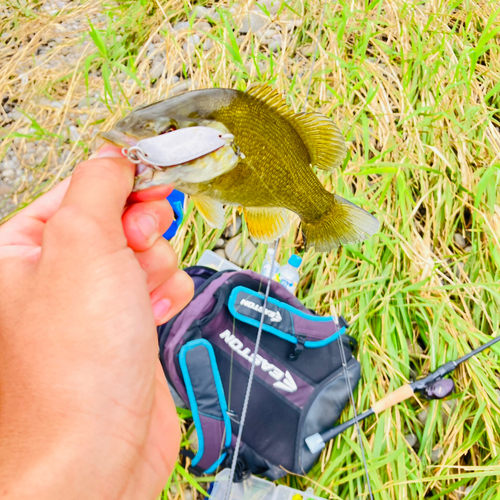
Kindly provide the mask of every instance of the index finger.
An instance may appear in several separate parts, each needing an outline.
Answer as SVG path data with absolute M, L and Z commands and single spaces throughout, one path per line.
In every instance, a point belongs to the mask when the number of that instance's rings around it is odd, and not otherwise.
M 61 204 L 61 208 L 71 206 L 79 208 L 99 222 L 109 226 L 121 226 L 121 218 L 127 198 L 131 192 L 133 185 L 135 165 L 123 157 L 104 157 L 85 161 L 76 168 L 72 176 L 70 185 Z

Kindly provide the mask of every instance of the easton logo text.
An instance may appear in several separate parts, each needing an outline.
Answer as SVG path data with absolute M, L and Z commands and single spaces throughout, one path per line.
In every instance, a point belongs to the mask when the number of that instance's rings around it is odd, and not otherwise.
M 284 372 L 261 356 L 262 355 L 257 354 L 255 362 L 256 367 L 259 367 L 266 373 L 276 381 L 272 385 L 277 389 L 287 392 L 292 393 L 297 391 L 297 385 L 288 370 Z M 227 329 L 219 335 L 232 350 L 249 362 L 252 363 L 253 359 L 253 353 L 249 347 L 244 347 L 243 342 L 228 330 Z
M 241 299 L 240 304 L 241 305 L 248 308 L 253 310 L 259 313 L 263 313 L 262 312 L 263 307 L 249 300 L 245 299 Z M 279 311 L 273 311 L 266 308 L 265 311 L 265 315 L 269 317 L 271 322 L 282 322 L 282 317 Z

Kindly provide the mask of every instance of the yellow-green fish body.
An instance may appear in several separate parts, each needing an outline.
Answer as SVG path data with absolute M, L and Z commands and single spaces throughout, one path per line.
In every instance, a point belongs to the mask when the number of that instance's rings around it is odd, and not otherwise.
M 229 146 L 191 162 L 189 168 L 206 175 L 184 175 L 166 168 L 165 179 L 176 177 L 176 188 L 191 196 L 197 208 L 212 226 L 221 227 L 224 221 L 224 205 L 235 205 L 243 207 L 244 216 L 250 233 L 258 242 L 271 242 L 288 230 L 287 209 L 299 215 L 308 248 L 314 246 L 317 251 L 328 251 L 342 244 L 364 240 L 378 230 L 379 223 L 371 214 L 326 190 L 319 181 L 311 166 L 332 170 L 340 164 L 346 153 L 345 143 L 340 132 L 333 122 L 323 115 L 314 112 L 297 114 L 290 110 L 281 96 L 267 85 L 259 85 L 246 92 L 228 89 L 209 89 L 194 91 L 135 110 L 115 126 L 115 131 L 137 139 L 158 135 L 175 129 L 198 125 L 209 126 L 234 135 L 234 150 Z M 142 188 L 162 181 L 159 173 L 157 179 L 143 182 Z M 218 169 L 210 179 L 216 156 Z

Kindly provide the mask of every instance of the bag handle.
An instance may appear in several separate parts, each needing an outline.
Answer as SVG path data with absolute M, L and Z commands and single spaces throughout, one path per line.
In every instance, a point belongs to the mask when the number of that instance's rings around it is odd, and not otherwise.
M 198 451 L 192 462 L 191 466 L 201 468 L 203 472 L 209 474 L 215 471 L 224 460 L 227 452 L 220 453 L 222 449 L 228 448 L 231 443 L 231 424 L 227 411 L 228 410 L 221 379 L 212 345 L 206 339 L 198 339 L 187 342 L 181 349 L 179 353 L 179 363 L 183 376 L 197 434 L 199 446 Z
M 331 316 L 326 317 L 309 314 L 286 303 L 268 296 L 264 317 L 263 330 L 293 344 L 303 343 L 305 348 L 316 348 L 323 347 L 334 341 L 341 335 L 345 333 L 345 326 L 337 325 Z M 252 326 L 259 327 L 264 299 L 264 295 L 244 286 L 235 286 L 228 297 L 228 308 L 233 317 Z

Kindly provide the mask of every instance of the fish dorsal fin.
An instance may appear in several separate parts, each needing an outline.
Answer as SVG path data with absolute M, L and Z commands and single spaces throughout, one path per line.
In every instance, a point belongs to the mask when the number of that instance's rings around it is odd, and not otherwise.
M 292 117 L 294 127 L 304 142 L 309 152 L 310 156 L 311 165 L 324 170 L 332 170 L 338 167 L 346 156 L 347 149 L 344 138 L 336 125 L 326 116 L 316 112 L 306 112 L 308 113 L 294 114 Z
M 263 102 L 277 112 L 291 124 L 300 136 L 307 148 L 310 156 L 311 165 L 326 170 L 332 170 L 339 166 L 345 157 L 347 149 L 343 136 L 337 126 L 326 116 L 316 112 L 294 113 L 290 108 L 280 93 L 267 84 L 256 84 L 247 89 L 247 94 Z
M 246 92 L 247 94 L 263 102 L 284 117 L 289 118 L 293 116 L 294 114 L 283 97 L 278 91 L 267 84 L 253 84 Z

